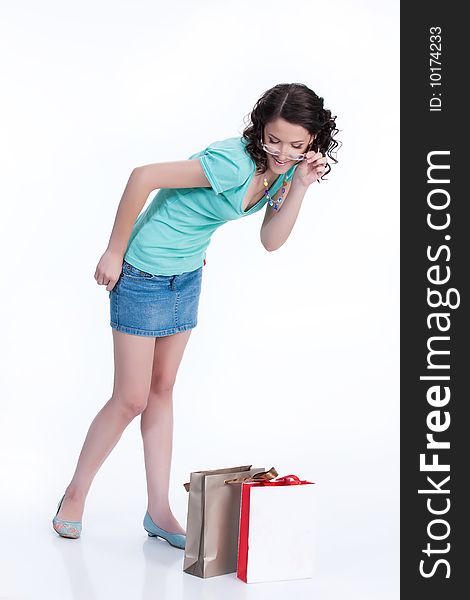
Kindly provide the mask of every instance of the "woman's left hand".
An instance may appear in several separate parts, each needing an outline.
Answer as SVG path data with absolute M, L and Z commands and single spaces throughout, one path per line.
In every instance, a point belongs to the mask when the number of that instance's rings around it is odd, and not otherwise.
M 302 185 L 306 187 L 318 180 L 326 170 L 326 166 L 327 158 L 320 152 L 316 152 L 312 150 L 306 153 L 306 157 L 297 167 L 294 173 L 293 182 L 297 180 Z

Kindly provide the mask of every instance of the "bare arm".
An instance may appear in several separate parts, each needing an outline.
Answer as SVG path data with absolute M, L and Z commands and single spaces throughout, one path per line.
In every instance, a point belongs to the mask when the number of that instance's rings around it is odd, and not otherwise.
M 211 187 L 205 175 L 198 159 L 158 163 L 136 167 L 130 175 L 118 207 L 114 223 L 106 251 L 101 258 L 95 270 L 95 278 L 98 284 L 107 286 L 108 292 L 112 289 L 119 278 L 123 259 L 135 221 L 143 207 L 151 191 L 158 188 Z
M 162 188 L 211 187 L 203 171 L 199 159 L 180 161 L 157 163 L 136 167 L 131 173 L 119 205 L 107 249 L 123 256 L 125 252 L 133 226 L 151 191 Z
M 261 244 L 269 251 L 277 250 L 286 241 L 290 234 L 296 221 L 305 193 L 308 188 L 292 181 L 286 190 L 285 198 L 279 210 L 274 210 L 268 203 L 266 206 L 266 213 L 261 227 L 260 234 Z
M 114 253 L 122 257 L 125 252 L 133 225 L 136 219 L 147 199 L 148 195 L 144 190 L 140 182 L 137 169 L 134 169 L 129 178 L 120 201 L 115 218 L 113 227 L 108 244 L 107 251 Z
M 282 246 L 289 236 L 297 218 L 305 194 L 308 188 L 313 182 L 318 180 L 324 170 L 327 159 L 321 152 L 316 152 L 312 150 L 306 153 L 306 160 L 299 165 L 290 183 L 290 189 L 285 190 L 289 194 L 288 201 L 286 197 L 278 212 L 267 204 L 265 216 L 261 227 L 260 236 L 263 246 L 269 251 L 275 250 Z

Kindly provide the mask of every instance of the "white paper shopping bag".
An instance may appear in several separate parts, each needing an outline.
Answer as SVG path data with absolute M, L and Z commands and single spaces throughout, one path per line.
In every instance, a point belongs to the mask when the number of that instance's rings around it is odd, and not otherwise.
M 307 578 L 313 577 L 313 521 L 314 483 L 309 481 L 301 481 L 296 475 L 288 475 L 283 477 L 269 481 L 242 483 L 237 566 L 237 577 L 248 583 Z

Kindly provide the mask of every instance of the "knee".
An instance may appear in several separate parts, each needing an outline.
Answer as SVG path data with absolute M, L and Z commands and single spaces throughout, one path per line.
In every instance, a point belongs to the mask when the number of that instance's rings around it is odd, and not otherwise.
M 113 400 L 120 408 L 126 416 L 132 418 L 142 413 L 146 408 L 149 396 L 142 393 L 135 392 L 133 393 L 120 393 L 113 396 Z
M 173 389 L 175 382 L 175 377 L 170 375 L 162 374 L 155 374 L 152 379 L 150 392 L 155 395 L 170 395 Z

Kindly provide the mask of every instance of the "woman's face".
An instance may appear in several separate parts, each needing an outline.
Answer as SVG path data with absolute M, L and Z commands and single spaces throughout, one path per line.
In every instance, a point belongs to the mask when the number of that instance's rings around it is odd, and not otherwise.
M 280 117 L 266 124 L 264 128 L 263 142 L 268 146 L 270 150 L 281 153 L 275 158 L 272 154 L 266 153 L 268 160 L 268 167 L 277 174 L 285 173 L 293 164 L 300 162 L 292 159 L 293 156 L 305 153 L 315 136 L 311 134 L 302 126 L 293 124 Z

